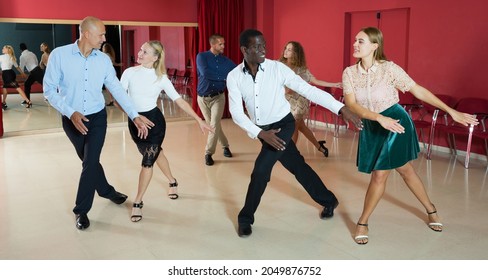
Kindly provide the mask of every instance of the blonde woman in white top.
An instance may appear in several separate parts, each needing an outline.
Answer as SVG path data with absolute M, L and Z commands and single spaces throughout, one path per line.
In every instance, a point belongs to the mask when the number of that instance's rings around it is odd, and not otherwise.
M 20 87 L 16 80 L 16 74 L 12 68 L 15 67 L 25 78 L 25 74 L 19 66 L 16 59 L 14 49 L 9 45 L 5 45 L 2 49 L 2 55 L 0 55 L 0 64 L 2 72 L 3 86 L 3 92 L 2 109 L 6 110 L 8 107 L 6 103 L 7 95 L 8 95 L 7 88 L 15 88 L 25 101 L 27 109 L 28 108 L 32 107 L 32 103 L 27 97 L 24 91 Z
M 123 86 L 127 91 L 135 106 L 140 115 L 145 116 L 154 123 L 146 139 L 137 138 L 137 131 L 133 123 L 129 120 L 129 130 L 133 139 L 137 146 L 139 151 L 143 156 L 141 169 L 139 177 L 138 191 L 134 200 L 131 218 L 131 222 L 139 222 L 142 218 L 143 197 L 146 191 L 153 174 L 153 166 L 155 162 L 169 181 L 170 190 L 168 195 L 170 199 L 178 199 L 177 188 L 178 184 L 171 172 L 169 163 L 162 150 L 162 145 L 165 135 L 166 123 L 163 115 L 161 111 L 157 106 L 157 100 L 160 94 L 163 90 L 177 105 L 196 120 L 202 132 L 208 131 L 213 133 L 213 128 L 208 125 L 196 114 L 188 103 L 182 99 L 167 76 L 164 60 L 165 56 L 164 48 L 159 41 L 150 41 L 143 44 L 138 54 L 137 61 L 140 65 L 126 69 L 122 75 L 121 80 Z

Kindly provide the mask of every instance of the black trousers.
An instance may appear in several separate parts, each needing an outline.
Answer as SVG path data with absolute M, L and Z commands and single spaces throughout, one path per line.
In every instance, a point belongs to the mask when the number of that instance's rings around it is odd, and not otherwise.
M 88 213 L 92 206 L 95 192 L 100 196 L 106 198 L 112 198 L 116 193 L 114 187 L 109 184 L 105 176 L 103 168 L 100 162 L 100 157 L 106 134 L 107 124 L 107 114 L 105 108 L 97 113 L 85 116 L 90 120 L 84 124 L 88 129 L 87 135 L 83 135 L 76 129 L 71 121 L 68 117 L 64 116 L 62 120 L 63 125 L 63 129 L 75 148 L 76 152 L 82 163 L 82 170 L 79 182 L 75 205 L 73 211 L 75 214 Z
M 27 97 L 30 101 L 30 98 L 31 88 L 34 82 L 37 82 L 42 85 L 43 83 L 44 71 L 38 66 L 31 71 L 30 71 L 29 75 L 24 84 L 24 90 Z
M 305 161 L 303 157 L 297 149 L 295 143 L 291 140 L 295 127 L 295 120 L 291 113 L 281 120 L 266 127 L 265 130 L 282 128 L 277 135 L 287 143 L 285 151 L 279 151 L 263 141 L 261 150 L 256 160 L 252 174 L 246 197 L 245 204 L 238 216 L 238 224 L 254 224 L 254 212 L 256 211 L 271 175 L 272 169 L 276 162 L 280 161 L 285 168 L 294 175 L 297 180 L 304 188 L 315 202 L 323 206 L 330 205 L 336 201 L 335 195 L 330 191 L 326 187 L 318 175 Z

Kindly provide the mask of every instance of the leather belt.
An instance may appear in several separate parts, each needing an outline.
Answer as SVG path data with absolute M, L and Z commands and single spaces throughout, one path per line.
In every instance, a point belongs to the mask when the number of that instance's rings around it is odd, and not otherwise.
M 224 93 L 224 91 L 219 91 L 221 92 L 214 92 L 207 95 L 201 96 L 204 97 L 209 97 L 211 98 L 219 95 Z

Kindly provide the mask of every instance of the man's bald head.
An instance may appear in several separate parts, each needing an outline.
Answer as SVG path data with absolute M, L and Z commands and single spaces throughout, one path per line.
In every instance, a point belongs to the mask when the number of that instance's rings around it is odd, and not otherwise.
M 87 31 L 89 31 L 96 27 L 100 24 L 103 24 L 101 20 L 95 17 L 91 16 L 88 16 L 84 18 L 80 24 L 79 28 L 80 34 L 80 35 Z

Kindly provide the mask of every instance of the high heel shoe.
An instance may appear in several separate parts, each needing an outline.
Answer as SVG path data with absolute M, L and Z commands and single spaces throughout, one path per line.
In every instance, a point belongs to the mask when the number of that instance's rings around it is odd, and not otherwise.
M 434 231 L 438 232 L 442 232 L 443 228 L 443 224 L 438 222 L 429 222 L 428 225 L 428 227 Z M 433 208 L 434 206 L 434 211 L 430 212 L 427 212 L 428 215 L 436 214 L 437 212 L 434 205 L 432 204 Z
M 369 239 L 368 235 L 356 235 L 354 238 L 355 242 L 360 245 L 364 245 L 368 243 Z M 357 225 L 357 226 L 368 227 L 368 224 L 363 224 L 358 222 Z
M 177 185 L 178 187 L 178 183 L 176 179 L 175 178 L 175 182 L 173 183 L 169 183 L 169 187 L 171 191 L 171 188 L 175 188 L 174 190 L 176 190 Z M 168 193 L 168 197 L 173 200 L 178 198 L 179 197 L 178 194 L 174 193 L 170 193 L 169 195 Z
M 140 215 L 132 214 L 131 217 L 131 221 L 134 222 L 138 222 L 142 220 L 142 210 Z M 143 201 L 139 202 L 141 203 L 133 203 L 133 208 L 136 208 L 142 209 L 143 207 Z M 134 212 L 134 210 L 136 209 L 133 209 L 133 214 Z
M 31 108 L 32 106 L 32 102 L 29 100 L 25 100 L 20 104 L 26 107 L 24 108 Z
M 320 140 L 322 141 L 318 141 L 318 142 L 320 146 L 320 148 L 318 150 L 323 153 L 325 157 L 328 157 L 328 150 L 325 146 L 326 141 L 324 140 Z

